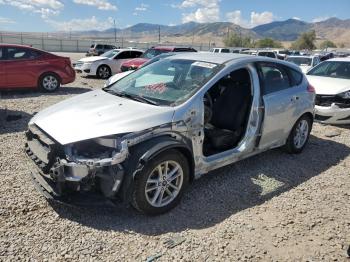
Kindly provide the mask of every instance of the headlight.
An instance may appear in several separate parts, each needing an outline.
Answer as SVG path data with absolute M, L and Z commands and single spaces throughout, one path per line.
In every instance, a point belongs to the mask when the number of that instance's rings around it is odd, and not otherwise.
M 337 95 L 344 99 L 350 99 L 350 90 L 349 90 L 347 91 L 346 91 L 342 93 L 341 93 Z

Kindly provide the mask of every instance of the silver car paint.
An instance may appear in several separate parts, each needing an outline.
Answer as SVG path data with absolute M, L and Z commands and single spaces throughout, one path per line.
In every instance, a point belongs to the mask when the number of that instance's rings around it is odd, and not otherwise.
M 108 94 L 103 91 L 96 91 L 87 93 L 62 102 L 39 113 L 30 121 L 30 125 L 36 125 L 62 144 L 67 144 L 83 140 L 111 135 L 121 135 L 118 139 L 124 150 L 116 153 L 114 157 L 120 163 L 124 161 L 128 154 L 128 147 L 154 137 L 169 134 L 177 139 L 179 134 L 190 139 L 192 143 L 195 166 L 195 176 L 197 177 L 209 171 L 232 163 L 270 148 L 280 146 L 284 144 L 296 120 L 303 114 L 307 112 L 313 114 L 313 94 L 307 93 L 305 88 L 307 83 L 305 79 L 300 87 L 293 87 L 271 97 L 265 96 L 261 100 L 259 78 L 253 63 L 259 61 L 266 61 L 288 65 L 301 73 L 298 67 L 289 63 L 268 58 L 229 54 L 181 54 L 165 59 L 189 59 L 220 63 L 225 63 L 225 67 L 219 72 L 194 95 L 184 103 L 176 107 L 159 107 L 128 100 Z M 253 100 L 245 136 L 236 148 L 208 157 L 203 156 L 202 150 L 204 135 L 204 128 L 203 124 L 204 114 L 203 97 L 207 90 L 213 86 L 217 81 L 229 73 L 240 68 L 247 68 L 251 75 Z M 288 103 L 289 96 L 296 96 L 300 96 L 296 101 Z M 282 105 L 275 102 L 286 99 Z M 85 163 L 93 163 L 85 159 Z M 284 98 L 287 92 L 288 98 Z M 260 144 L 257 143 L 260 138 Z

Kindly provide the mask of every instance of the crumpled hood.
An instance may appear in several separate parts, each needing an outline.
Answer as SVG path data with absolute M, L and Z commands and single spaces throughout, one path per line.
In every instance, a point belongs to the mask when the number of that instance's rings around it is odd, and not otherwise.
M 316 94 L 329 95 L 334 95 L 350 90 L 350 79 L 343 79 L 327 77 L 315 76 L 311 75 L 307 75 L 307 78 L 310 84 L 315 88 L 316 92 Z
M 174 109 L 170 107 L 164 107 L 151 105 L 120 97 L 107 93 L 101 90 L 96 90 L 71 98 L 45 109 L 37 114 L 30 120 L 29 124 L 35 124 L 57 141 L 63 145 L 83 140 L 117 134 L 141 131 L 152 127 L 171 122 L 174 114 Z
M 150 59 L 144 58 L 134 58 L 136 59 L 132 59 L 127 61 L 122 64 L 122 66 L 128 66 L 126 67 L 135 66 L 133 67 L 137 68 L 148 61 Z
M 86 57 L 79 60 L 77 61 L 80 62 L 92 62 L 104 60 L 108 59 L 109 58 L 98 56 L 94 56 L 90 57 Z

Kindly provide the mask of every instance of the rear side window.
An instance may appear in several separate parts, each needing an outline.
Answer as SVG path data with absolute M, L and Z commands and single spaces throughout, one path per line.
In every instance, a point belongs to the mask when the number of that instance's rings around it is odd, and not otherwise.
M 142 52 L 136 51 L 130 51 L 131 55 L 130 53 L 130 58 L 137 58 L 142 55 Z
M 214 51 L 215 53 L 219 53 L 219 49 L 215 49 Z
M 269 94 L 290 88 L 292 84 L 289 77 L 287 72 L 286 71 L 283 67 L 276 64 L 270 63 L 262 63 L 261 62 L 259 72 L 260 70 L 260 77 L 262 84 L 263 90 L 263 94 L 265 95 Z
M 224 53 L 230 53 L 230 50 L 228 49 L 222 49 L 221 52 Z
M 285 68 L 289 75 L 291 82 L 292 86 L 296 86 L 300 85 L 303 79 L 303 74 L 289 67 L 284 66 L 286 67 Z
M 13 60 L 30 59 L 34 59 L 40 56 L 40 52 L 38 52 L 34 50 L 24 48 L 10 47 L 8 48 L 7 49 L 7 59 L 9 60 Z
M 130 51 L 125 51 L 123 52 L 118 55 L 117 55 L 116 59 L 128 59 L 132 58 L 130 54 Z

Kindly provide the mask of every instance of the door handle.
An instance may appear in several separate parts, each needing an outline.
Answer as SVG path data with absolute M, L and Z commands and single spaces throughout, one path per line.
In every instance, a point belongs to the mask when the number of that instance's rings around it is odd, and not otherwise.
M 295 96 L 297 95 L 293 96 L 292 95 L 291 101 L 295 101 L 299 100 L 299 96 Z

